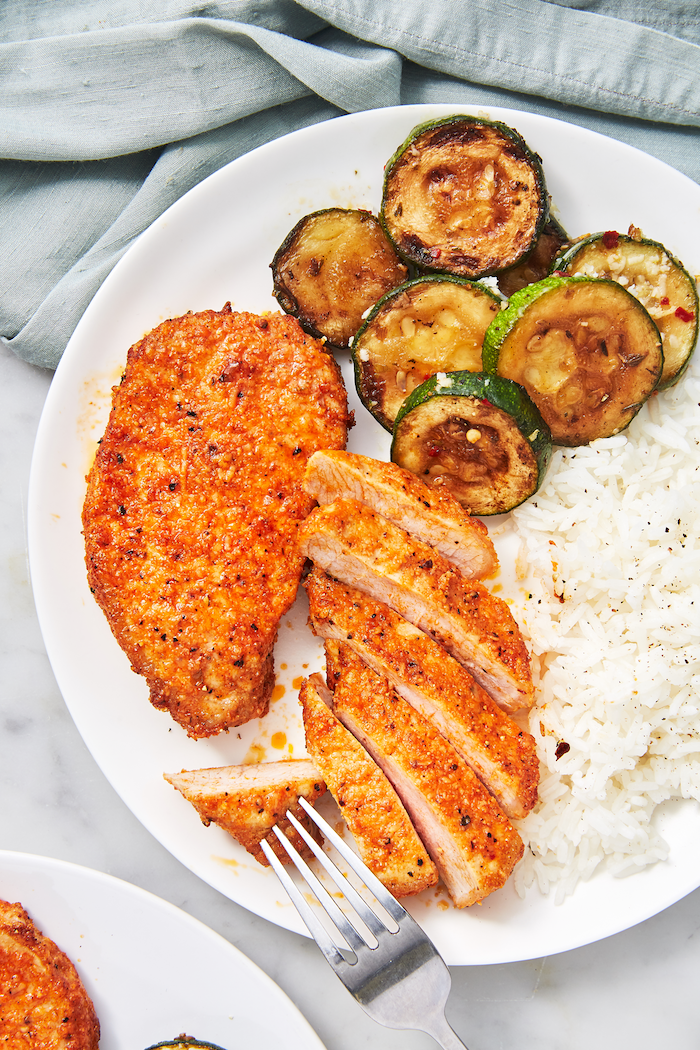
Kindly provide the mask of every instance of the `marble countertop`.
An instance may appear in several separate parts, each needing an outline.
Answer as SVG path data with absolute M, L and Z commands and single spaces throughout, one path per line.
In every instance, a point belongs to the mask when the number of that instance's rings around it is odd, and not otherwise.
M 179 863 L 140 824 L 110 786 L 86 748 L 67 711 L 46 657 L 32 597 L 26 546 L 26 505 L 32 446 L 51 374 L 18 361 L 5 347 L 0 347 L 0 546 L 0 618 L 0 848 L 62 859 L 109 873 L 144 888 L 177 905 L 229 939 L 279 985 L 302 1012 L 328 1050 L 427 1049 L 435 1045 L 424 1033 L 388 1031 L 369 1020 L 340 984 L 311 941 L 274 926 L 224 898 Z M 700 889 L 647 922 L 598 943 L 544 959 L 505 965 L 453 968 L 448 1018 L 471 1050 L 616 1050 L 633 1046 L 638 1050 L 667 1046 L 687 1050 L 698 1046 L 697 976 L 700 971 Z

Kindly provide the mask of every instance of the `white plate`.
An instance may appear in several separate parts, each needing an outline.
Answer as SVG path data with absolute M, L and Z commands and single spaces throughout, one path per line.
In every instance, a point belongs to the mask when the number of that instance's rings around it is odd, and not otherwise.
M 100 872 L 53 859 L 0 850 L 0 898 L 21 904 L 42 932 L 51 939 L 71 958 L 93 1002 L 101 1027 L 100 1050 L 140 1050 L 184 1033 L 229 1049 L 252 1046 L 265 1050 L 323 1050 L 322 1044 L 301 1014 L 274 982 L 224 938 L 178 908 L 141 889 Z
M 128 347 L 164 318 L 232 302 L 234 309 L 276 310 L 268 262 L 292 225 L 306 212 L 333 205 L 379 208 L 383 164 L 413 126 L 424 119 L 456 111 L 452 106 L 419 106 L 380 110 L 339 118 L 274 141 L 237 160 L 189 192 L 146 231 L 109 276 L 82 318 L 56 373 L 39 428 L 32 469 L 29 504 L 29 540 L 33 587 L 45 643 L 59 685 L 81 734 L 102 769 L 131 810 L 166 848 L 207 882 L 257 914 L 288 928 L 306 932 L 271 873 L 256 864 L 224 832 L 201 825 L 193 809 L 162 779 L 162 772 L 305 754 L 294 682 L 321 663 L 319 644 L 310 634 L 301 600 L 282 626 L 277 651 L 278 693 L 269 716 L 214 740 L 192 742 L 167 716 L 149 707 L 145 683 L 131 672 L 86 584 L 80 521 L 85 476 L 108 415 L 110 386 L 119 380 Z M 588 943 L 631 926 L 676 901 L 700 883 L 700 839 L 695 808 L 667 807 L 663 829 L 671 845 L 671 860 L 622 882 L 600 874 L 558 908 L 535 889 L 521 902 L 509 885 L 479 907 L 458 913 L 441 894 L 426 893 L 410 906 L 451 964 L 501 963 L 551 954 Z M 572 235 L 635 224 L 679 256 L 693 272 L 700 272 L 696 219 L 700 213 L 700 188 L 680 173 L 626 145 L 556 120 L 493 108 L 479 113 L 513 124 L 542 157 L 557 216 Z M 350 400 L 358 418 L 348 448 L 387 458 L 388 436 L 358 403 L 347 359 L 343 364 Z

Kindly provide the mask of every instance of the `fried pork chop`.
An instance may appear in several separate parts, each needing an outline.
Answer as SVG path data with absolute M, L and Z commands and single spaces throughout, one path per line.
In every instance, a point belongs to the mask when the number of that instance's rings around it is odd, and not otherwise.
M 477 580 L 468 580 L 434 549 L 355 500 L 339 499 L 313 511 L 301 525 L 298 536 L 300 550 L 328 574 L 365 592 L 388 605 L 410 622 L 434 638 L 469 671 L 484 689 L 508 712 L 531 706 L 534 696 L 529 657 L 522 635 L 506 604 Z
M 524 850 L 522 840 L 457 750 L 416 710 L 392 689 L 387 679 L 373 672 L 346 643 L 326 642 L 327 676 L 333 691 L 333 712 L 364 746 L 387 775 L 406 808 L 417 831 L 437 867 L 444 884 L 457 907 L 466 907 L 479 901 L 504 885 Z
M 389 781 L 364 748 L 332 713 L 332 697 L 320 675 L 315 674 L 304 680 L 300 692 L 307 748 L 335 799 L 359 849 L 363 861 L 388 889 L 397 897 L 415 894 L 435 884 L 438 878 L 437 870 L 411 823 L 404 807 Z
M 58 946 L 41 932 L 20 904 L 0 901 L 0 1045 L 12 1050 L 98 1050 L 100 1028 L 93 1004 L 72 962 Z
M 304 559 L 296 544 L 297 527 L 315 503 L 301 486 L 307 460 L 318 449 L 344 447 L 350 422 L 342 378 L 334 359 L 289 316 L 233 313 L 228 304 L 221 312 L 207 311 L 165 321 L 130 349 L 121 386 L 115 388 L 109 422 L 89 476 L 83 516 L 88 582 L 132 668 L 146 679 L 154 707 L 168 710 L 193 738 L 206 737 L 265 714 L 274 682 L 273 649 L 280 618 L 294 602 Z
M 312 804 L 325 793 L 326 787 L 317 767 L 310 760 L 301 759 L 248 765 L 210 768 L 163 775 L 165 779 L 193 805 L 205 825 L 216 824 L 232 836 L 263 865 L 270 866 L 259 843 L 265 838 L 283 863 L 289 863 L 289 858 L 270 829 L 276 824 L 283 830 L 302 855 L 310 859 L 310 851 L 285 815 L 289 809 L 312 836 L 319 842 L 319 832 L 297 801 L 301 795 Z
M 509 817 L 523 818 L 536 803 L 539 778 L 539 766 L 534 738 L 518 726 L 477 683 L 474 678 L 435 641 L 388 607 L 354 588 L 336 581 L 315 568 L 304 581 L 309 600 L 311 626 L 319 637 L 345 642 L 377 673 L 386 677 L 396 691 L 432 722 L 460 753 Z
M 343 451 L 328 450 L 315 453 L 309 460 L 304 483 L 306 490 L 323 505 L 338 499 L 354 499 L 380 514 L 424 542 L 431 545 L 450 561 L 468 578 L 481 579 L 494 573 L 499 565 L 496 552 L 484 522 L 470 516 L 466 509 L 447 492 L 428 486 L 414 474 L 391 462 L 386 462 Z

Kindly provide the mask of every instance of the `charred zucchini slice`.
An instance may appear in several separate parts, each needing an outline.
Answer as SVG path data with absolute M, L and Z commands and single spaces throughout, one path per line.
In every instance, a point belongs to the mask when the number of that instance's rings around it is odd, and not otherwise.
M 626 427 L 656 387 L 664 365 L 660 334 L 652 319 L 638 300 L 614 281 L 582 277 L 552 276 L 518 291 L 486 332 L 482 354 L 485 370 L 505 376 L 524 386 L 549 426 L 555 443 L 570 446 L 586 444 L 595 439 L 614 435 Z
M 571 241 L 561 224 L 550 215 L 532 250 L 519 264 L 499 274 L 497 280 L 498 287 L 502 294 L 508 298 L 524 287 L 547 277 L 553 268 L 553 261 Z
M 696 285 L 679 260 L 670 254 L 662 244 L 643 237 L 632 227 L 627 235 L 612 231 L 593 234 L 576 242 L 558 256 L 553 264 L 553 269 L 573 274 L 611 279 L 621 284 L 642 303 L 658 327 L 662 341 L 665 362 L 658 389 L 668 388 L 678 380 L 687 367 L 698 341 L 698 294 Z
M 385 228 L 401 256 L 421 268 L 473 278 L 491 275 L 514 265 L 532 249 L 546 220 L 549 204 L 540 158 L 530 150 L 520 135 L 507 125 L 470 116 L 457 115 L 417 126 L 388 162 L 385 173 L 381 214 Z
M 408 397 L 396 417 L 390 459 L 435 487 L 443 487 L 475 515 L 491 515 L 507 512 L 531 496 L 542 482 L 551 456 L 552 444 L 548 427 L 523 388 L 499 376 L 462 371 L 432 376 Z
M 146 1050 L 222 1050 L 222 1048 L 215 1044 L 193 1038 L 183 1034 L 171 1040 L 166 1040 L 153 1045 Z
M 449 372 L 463 370 L 482 371 L 481 348 L 485 332 L 500 309 L 500 299 L 487 288 L 465 279 L 442 276 L 417 278 L 386 294 L 372 310 L 353 342 L 353 356 L 357 391 L 364 404 L 387 430 L 391 430 L 398 411 L 406 396 L 429 377 L 440 371 Z
M 370 211 L 334 208 L 329 208 L 304 216 L 290 232 L 276 253 L 271 264 L 273 276 L 273 293 L 284 311 L 297 317 L 306 331 L 319 338 L 325 338 L 334 347 L 345 348 L 357 331 L 367 310 L 390 289 L 404 282 L 408 274 L 407 268 L 395 253 L 378 219 Z

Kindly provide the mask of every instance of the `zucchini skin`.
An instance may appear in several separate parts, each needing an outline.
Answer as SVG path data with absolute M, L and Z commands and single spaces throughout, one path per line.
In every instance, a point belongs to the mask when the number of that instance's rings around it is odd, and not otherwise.
M 417 125 L 390 158 L 385 169 L 380 218 L 398 253 L 419 269 L 442 273 L 452 273 L 472 279 L 494 275 L 515 265 L 531 251 L 548 217 L 549 201 L 541 159 L 527 144 L 518 132 L 504 123 L 462 114 L 453 115 Z M 404 217 L 404 209 L 408 201 L 398 199 L 397 186 L 400 170 L 409 157 L 427 148 L 441 149 L 451 136 L 461 141 L 466 158 L 468 147 L 481 137 L 501 138 L 503 145 L 500 155 L 502 164 L 517 165 L 519 177 L 494 178 L 493 169 L 490 177 L 500 195 L 489 218 L 491 229 L 486 230 L 482 216 L 485 208 L 485 196 L 480 206 L 472 202 L 465 208 L 464 199 L 455 191 L 455 208 L 450 212 L 453 192 L 450 187 L 454 172 L 436 156 L 436 163 L 420 180 L 429 184 L 433 203 L 428 210 L 437 216 L 444 210 L 458 217 L 452 225 L 461 226 L 460 213 L 468 215 L 464 225 L 474 227 L 477 232 L 456 235 L 454 246 L 447 237 L 439 244 L 436 238 L 419 234 Z M 536 204 L 534 217 L 530 206 L 527 221 L 520 226 L 508 214 L 523 206 L 522 196 L 529 193 Z M 496 223 L 507 228 L 510 241 L 505 249 L 494 248 Z M 524 171 L 528 172 L 528 184 L 521 181 Z M 447 188 L 444 193 L 439 187 L 442 179 Z
M 591 275 L 586 261 L 596 257 L 607 262 L 596 275 L 618 281 L 640 300 L 651 315 L 660 331 L 664 350 L 664 368 L 657 389 L 664 390 L 675 384 L 686 371 L 697 346 L 700 326 L 698 292 L 697 285 L 680 260 L 669 252 L 662 243 L 642 236 L 638 230 L 633 234 L 622 234 L 615 231 L 603 231 L 578 239 L 558 253 L 552 264 L 552 272 Z M 675 305 L 666 295 L 666 303 L 650 289 L 638 286 L 633 268 L 620 265 L 614 254 L 620 249 L 624 252 L 627 248 L 665 260 L 666 271 L 675 271 L 676 284 L 682 284 L 684 295 L 675 289 Z M 671 336 L 680 333 L 683 345 L 679 348 L 671 345 Z
M 516 428 L 521 438 L 520 449 L 513 450 L 508 469 L 527 465 L 524 460 L 530 460 L 534 469 L 527 483 L 522 482 L 519 469 L 511 478 L 493 475 L 502 468 L 489 469 L 490 449 L 486 440 L 486 470 L 477 467 L 473 481 L 478 482 L 483 474 L 483 481 L 469 503 L 447 484 L 448 490 L 473 513 L 482 516 L 501 514 L 511 510 L 532 496 L 542 484 L 551 459 L 553 448 L 550 430 L 538 409 L 523 387 L 506 378 L 483 372 L 477 373 L 462 371 L 433 376 L 414 391 L 405 401 L 397 416 L 393 432 L 391 460 L 408 469 L 412 469 L 402 446 L 402 430 L 411 422 L 411 416 L 436 399 L 444 399 L 448 413 L 454 401 L 456 411 L 462 409 L 464 418 L 475 428 L 483 425 L 475 419 L 481 411 L 486 426 L 490 427 L 499 413 L 509 429 Z M 470 465 L 465 463 L 464 477 L 469 481 Z M 427 481 L 427 470 L 415 471 Z
M 485 335 L 482 356 L 486 372 L 507 376 L 524 386 L 549 425 L 555 444 L 576 446 L 623 431 L 656 388 L 664 365 L 661 338 L 657 327 L 641 303 L 617 282 L 596 278 L 555 274 L 514 294 L 505 310 L 496 318 Z
M 353 341 L 352 354 L 356 388 L 362 402 L 384 428 L 391 432 L 400 404 L 405 400 L 406 392 L 399 392 L 396 383 L 397 370 L 404 370 L 408 383 L 413 373 L 421 373 L 421 380 L 440 371 L 470 370 L 481 371 L 481 344 L 491 319 L 500 309 L 501 300 L 490 288 L 464 278 L 442 274 L 417 277 L 388 292 L 373 307 Z M 418 324 L 436 332 L 427 312 L 420 318 L 420 294 L 446 292 L 446 301 L 453 292 L 452 308 L 457 314 L 462 313 L 467 323 L 454 331 L 454 341 L 437 360 L 435 355 L 418 356 L 420 348 L 413 346 L 409 336 L 399 337 L 397 332 L 389 330 L 394 306 L 397 314 L 405 307 L 413 317 L 418 317 Z M 385 327 L 387 356 L 393 359 L 383 369 L 378 366 L 376 344 L 372 347 L 374 332 L 381 325 Z M 485 316 L 474 317 L 477 311 Z M 447 300 L 443 307 L 450 308 Z

